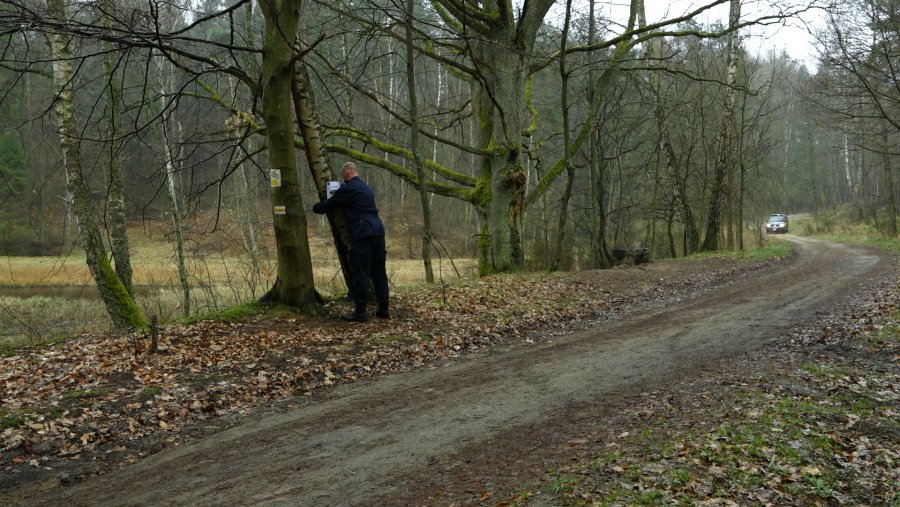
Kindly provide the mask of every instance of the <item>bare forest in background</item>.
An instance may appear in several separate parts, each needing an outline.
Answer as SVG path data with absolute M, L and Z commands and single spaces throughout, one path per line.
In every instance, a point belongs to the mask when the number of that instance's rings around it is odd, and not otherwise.
M 146 325 L 146 311 L 132 304 L 154 280 L 141 274 L 142 254 L 165 258 L 172 268 L 165 283 L 176 286 L 183 315 L 198 313 L 193 294 L 211 279 L 209 259 L 226 259 L 241 266 L 242 298 L 271 297 L 298 307 L 318 304 L 317 288 L 341 286 L 341 217 L 320 218 L 309 211 L 346 160 L 355 160 L 374 191 L 388 231 L 389 258 L 443 262 L 470 260 L 463 274 L 611 268 L 614 248 L 648 248 L 652 258 L 678 257 L 700 251 L 738 249 L 765 241 L 764 220 L 769 213 L 819 212 L 848 205 L 887 236 L 897 236 L 897 180 L 894 169 L 900 144 L 900 3 L 888 0 L 761 2 L 766 8 L 748 13 L 737 0 L 709 0 L 657 24 L 647 23 L 642 0 L 632 0 L 625 19 L 607 19 L 603 3 L 432 0 L 428 2 L 259 0 L 137 1 L 9 0 L 0 7 L 0 255 L 14 257 L 83 255 L 115 326 Z M 798 22 L 796 15 L 824 12 L 825 26 L 816 27 L 819 67 L 810 70 L 784 53 L 748 54 L 744 40 L 756 26 Z M 732 8 L 729 22 L 705 26 L 700 15 L 719 4 Z M 283 187 L 272 188 L 272 169 L 280 169 Z M 9 268 L 0 285 L 16 285 Z M 325 265 L 328 279 L 308 276 Z

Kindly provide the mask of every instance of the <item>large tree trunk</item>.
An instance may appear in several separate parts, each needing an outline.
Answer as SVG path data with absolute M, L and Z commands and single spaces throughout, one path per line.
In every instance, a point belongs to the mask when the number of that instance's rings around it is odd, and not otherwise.
M 526 88 L 529 77 L 536 69 L 532 67 L 535 41 L 546 14 L 554 2 L 550 0 L 532 0 L 518 11 L 508 2 L 501 0 L 478 3 L 460 3 L 447 0 L 435 0 L 433 4 L 453 28 L 466 38 L 471 57 L 479 73 L 473 100 L 475 113 L 483 142 L 477 146 L 489 153 L 484 156 L 485 164 L 477 182 L 473 198 L 480 213 L 487 213 L 490 251 L 479 259 L 490 257 L 490 266 L 480 265 L 480 272 L 516 270 L 523 266 L 522 219 L 526 205 L 539 200 L 553 180 L 566 169 L 565 158 L 557 162 L 525 199 L 526 176 L 523 154 L 523 133 L 532 132 L 536 127 L 529 119 Z M 609 65 L 594 84 L 594 97 L 584 123 L 570 145 L 567 157 L 571 157 L 580 150 L 594 130 L 604 92 L 612 80 L 613 73 L 625 58 L 632 43 L 632 38 L 622 37 L 617 44 Z M 632 2 L 626 31 L 633 30 L 636 4 Z
M 260 0 L 259 5 L 266 21 L 263 49 L 263 74 L 262 78 L 263 98 L 262 114 L 265 120 L 268 143 L 268 160 L 270 168 L 281 172 L 281 185 L 273 189 L 272 199 L 274 228 L 278 262 L 276 282 L 264 299 L 277 301 L 308 311 L 314 311 L 318 306 L 320 299 L 315 289 L 307 232 L 306 212 L 301 197 L 295 149 L 291 102 L 293 55 L 292 51 L 298 28 L 301 2 L 297 0 Z
M 527 65 L 521 52 L 501 41 L 507 39 L 497 36 L 497 40 L 481 42 L 479 60 L 484 64 L 485 84 L 477 110 L 484 136 L 489 141 L 481 147 L 491 151 L 487 161 L 490 166 L 490 201 L 487 210 L 490 239 L 490 251 L 493 271 L 502 272 L 519 270 L 525 264 L 521 238 L 522 217 L 524 210 L 525 173 L 522 155 L 522 132 L 525 126 L 523 101 L 527 74 Z
M 426 189 L 424 164 L 419 151 L 419 140 L 418 103 L 415 74 L 413 38 L 413 12 L 414 4 L 413 0 L 407 0 L 406 7 L 406 63 L 407 83 L 409 102 L 410 132 L 410 148 L 413 154 L 418 183 L 418 187 L 421 203 L 423 218 L 422 245 L 422 252 L 423 264 L 427 283 L 434 283 L 434 276 L 431 255 L 432 222 L 431 217 L 431 208 L 428 193 Z
M 553 4 L 553 0 L 534 0 L 522 11 L 517 21 L 509 3 L 502 1 L 483 5 L 492 12 L 488 17 L 479 17 L 479 22 L 471 27 L 480 35 L 471 39 L 471 56 L 480 71 L 480 79 L 473 94 L 479 133 L 480 147 L 488 152 L 477 183 L 476 208 L 488 217 L 486 225 L 489 236 L 480 240 L 489 242 L 490 266 L 480 266 L 480 273 L 519 270 L 525 265 L 522 232 L 526 178 L 523 154 L 523 131 L 527 131 L 526 84 L 531 71 L 532 51 L 545 14 Z
M 90 194 L 81 166 L 74 102 L 74 74 L 69 46 L 70 40 L 68 36 L 58 33 L 51 35 L 51 49 L 53 56 L 53 81 L 56 93 L 56 108 L 63 158 L 68 184 L 68 193 L 72 196 L 73 208 L 86 258 L 86 262 L 95 281 L 108 313 L 114 325 L 121 328 L 146 326 L 146 321 L 122 281 L 114 270 L 107 255 L 100 229 L 90 199 Z M 63 22 L 67 19 L 63 0 L 47 0 L 48 15 Z
M 494 259 L 494 252 L 492 246 L 492 234 L 493 230 L 489 212 L 492 200 L 491 189 L 491 181 L 492 169 L 489 157 L 481 157 L 480 164 L 474 196 L 475 209 L 479 224 L 478 233 L 476 237 L 476 246 L 479 275 L 484 276 L 498 272 Z M 478 84 L 472 83 L 472 90 L 473 103 L 476 111 L 480 113 L 477 117 L 478 123 L 475 135 L 477 146 L 488 146 L 492 138 L 492 120 L 490 100 L 482 88 Z
M 726 183 L 726 178 L 729 168 L 730 137 L 734 116 L 736 93 L 735 88 L 737 76 L 737 60 L 739 52 L 739 43 L 737 26 L 740 18 L 740 0 L 731 0 L 729 22 L 729 26 L 732 31 L 729 35 L 728 46 L 726 85 L 723 123 L 719 141 L 719 153 L 717 159 L 707 221 L 706 233 L 701 251 L 717 251 L 721 225 L 722 207 L 725 201 Z

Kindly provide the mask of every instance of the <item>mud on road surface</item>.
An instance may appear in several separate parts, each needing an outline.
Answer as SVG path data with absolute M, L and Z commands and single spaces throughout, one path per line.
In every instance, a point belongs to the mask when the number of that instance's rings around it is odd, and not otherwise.
M 856 247 L 789 236 L 785 238 L 796 243 L 797 255 L 774 268 L 751 273 L 717 287 L 684 296 L 553 337 L 435 365 L 429 368 L 341 386 L 299 407 L 270 414 L 213 435 L 152 456 L 126 468 L 50 491 L 31 505 L 441 505 L 478 502 L 482 494 L 513 492 L 522 482 L 541 475 L 564 443 L 585 433 L 585 425 L 612 425 L 622 409 L 639 404 L 642 390 L 675 385 L 783 338 L 792 329 L 814 323 L 818 314 L 844 302 L 861 287 L 888 274 L 893 256 Z

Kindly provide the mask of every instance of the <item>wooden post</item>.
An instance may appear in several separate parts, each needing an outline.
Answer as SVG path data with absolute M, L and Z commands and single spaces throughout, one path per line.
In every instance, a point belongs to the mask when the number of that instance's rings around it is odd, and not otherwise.
M 159 333 L 158 322 L 158 315 L 152 315 L 150 324 L 151 328 L 151 344 L 148 351 L 148 354 L 152 354 L 159 353 L 158 344 L 158 337 Z

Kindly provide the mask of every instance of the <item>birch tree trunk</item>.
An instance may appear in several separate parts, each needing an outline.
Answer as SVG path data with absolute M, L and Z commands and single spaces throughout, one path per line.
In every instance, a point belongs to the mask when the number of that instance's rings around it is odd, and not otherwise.
M 311 175 L 320 199 L 326 198 L 326 182 L 337 179 L 329 165 L 328 154 L 323 143 L 322 128 L 318 117 L 315 101 L 306 66 L 302 59 L 297 59 L 294 65 L 292 87 L 293 102 L 300 133 L 304 143 L 304 152 Z M 346 286 L 350 287 L 351 275 L 349 257 L 349 233 L 343 209 L 338 209 L 326 214 Z
M 722 206 L 725 201 L 726 183 L 726 178 L 729 168 L 730 139 L 735 107 L 736 93 L 735 89 L 737 74 L 737 60 L 739 52 L 738 24 L 740 16 L 740 0 L 731 0 L 730 7 L 729 26 L 731 30 L 728 40 L 728 46 L 727 67 L 724 114 L 719 142 L 719 153 L 717 159 L 708 215 L 706 233 L 701 251 L 714 251 L 718 249 L 721 224 Z
M 175 238 L 175 251 L 180 283 L 182 291 L 182 315 L 187 318 L 190 314 L 190 286 L 185 261 L 183 235 L 181 224 L 181 209 L 178 199 L 178 191 L 176 181 L 177 173 L 175 159 L 171 146 L 172 142 L 169 130 L 169 120 L 164 116 L 162 120 L 162 142 L 164 146 L 165 159 L 167 192 L 169 197 Z
M 83 248 L 86 256 L 86 262 L 94 279 L 109 315 L 114 325 L 121 328 L 146 326 L 146 321 L 122 281 L 116 273 L 108 257 L 90 199 L 90 194 L 81 166 L 74 101 L 74 73 L 70 48 L 70 38 L 62 33 L 53 33 L 50 38 L 53 61 L 53 82 L 56 94 L 56 111 L 64 165 L 67 177 L 67 190 L 72 197 L 73 207 Z M 47 0 L 47 11 L 49 16 L 65 24 L 67 19 L 63 0 Z
M 256 226 L 259 210 L 257 204 L 257 196 L 251 184 L 251 178 L 249 174 L 252 170 L 247 162 L 242 162 L 238 170 L 239 192 L 240 197 L 237 204 L 239 208 L 238 218 L 242 224 L 241 228 L 247 250 L 250 252 L 253 269 L 257 272 L 259 265 L 259 247 L 257 237 Z M 254 153 L 256 146 L 253 136 L 246 139 L 248 153 Z
M 182 293 L 182 315 L 187 318 L 190 314 L 190 286 L 185 261 L 183 235 L 181 224 L 181 207 L 179 203 L 179 193 L 176 181 L 177 175 L 176 157 L 172 149 L 173 143 L 170 126 L 170 112 L 166 110 L 165 98 L 170 96 L 173 88 L 171 78 L 174 69 L 166 69 L 166 61 L 158 56 L 159 99 L 162 103 L 160 120 L 161 128 L 161 139 L 165 160 L 165 181 L 169 200 L 175 238 L 175 247 L 176 261 Z
M 413 154 L 418 183 L 418 189 L 420 197 L 423 217 L 422 244 L 422 254 L 424 270 L 427 284 L 434 283 L 434 277 L 431 254 L 432 230 L 432 223 L 431 208 L 428 193 L 426 189 L 424 164 L 419 151 L 419 134 L 418 101 L 416 85 L 413 39 L 413 12 L 414 4 L 413 0 L 406 0 L 406 66 L 409 107 L 410 131 L 410 148 Z
M 793 142 L 794 133 L 793 128 L 795 120 L 794 117 L 794 87 L 789 87 L 790 91 L 788 97 L 787 114 L 784 115 L 785 130 L 783 164 L 782 162 L 779 190 L 779 206 L 784 210 L 787 200 L 788 176 L 790 168 L 789 165 L 789 156 Z
M 443 104 L 443 66 L 436 62 L 436 75 L 437 79 L 436 90 L 435 110 L 440 111 Z M 432 133 L 434 137 L 432 145 L 432 160 L 438 162 L 438 128 L 437 122 L 434 122 Z M 433 205 L 435 193 L 431 193 L 429 197 L 429 204 Z M 432 179 L 434 176 L 434 171 L 432 171 Z M 469 209 L 467 205 L 466 208 L 467 213 Z
M 241 193 L 244 197 L 245 206 L 240 206 L 241 210 L 240 214 L 243 219 L 242 236 L 245 236 L 246 249 L 250 252 L 253 271 L 252 277 L 254 296 L 261 280 L 260 269 L 260 249 L 257 228 L 260 214 L 258 194 L 256 186 L 251 184 L 253 171 L 252 162 L 258 144 L 256 136 L 248 136 L 245 141 L 246 145 L 246 151 L 249 155 L 249 161 L 242 163 L 238 172 L 241 189 Z M 254 2 L 248 2 L 244 9 L 243 36 L 248 47 L 257 47 L 257 40 L 254 19 Z M 239 85 L 239 80 L 235 77 L 230 80 L 235 102 L 238 103 Z M 246 64 L 248 68 L 256 67 L 256 57 L 249 54 L 246 58 Z M 249 109 L 249 99 L 242 95 L 239 102 Z
M 306 311 L 313 311 L 319 307 L 320 299 L 315 289 L 307 232 L 306 210 L 301 197 L 294 139 L 291 102 L 292 98 L 293 48 L 299 24 L 301 2 L 297 0 L 260 0 L 258 3 L 265 19 L 262 86 L 263 91 L 262 112 L 266 127 L 270 169 L 281 171 L 281 186 L 274 188 L 272 196 L 273 218 L 278 263 L 276 281 L 264 300 L 281 302 Z
M 107 101 L 109 112 L 109 121 L 107 127 L 107 136 L 109 168 L 109 186 L 107 198 L 111 231 L 111 251 L 115 264 L 115 270 L 129 294 L 134 297 L 132 281 L 132 269 L 126 223 L 126 217 L 124 201 L 124 165 L 119 129 L 122 99 L 122 91 L 116 80 L 116 49 L 110 42 L 105 42 L 104 70 L 107 81 Z M 111 14 L 117 12 L 116 0 L 104 0 L 104 25 L 108 28 L 112 26 Z
M 857 196 L 858 192 L 857 187 L 857 179 L 854 175 L 850 161 L 849 138 L 848 134 L 844 133 L 842 136 L 843 145 L 842 146 L 842 159 L 845 179 L 849 192 L 849 200 L 855 203 L 858 202 Z M 864 218 L 862 212 L 860 212 L 860 219 Z
M 65 173 L 66 190 L 65 194 L 58 197 L 63 201 L 64 210 L 63 225 L 63 244 L 67 249 L 73 246 L 75 241 L 73 233 L 73 227 L 74 215 L 73 211 L 74 199 L 69 189 L 69 176 L 67 172 Z

